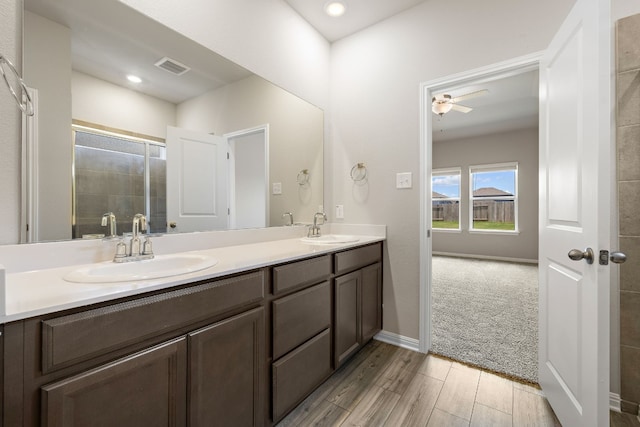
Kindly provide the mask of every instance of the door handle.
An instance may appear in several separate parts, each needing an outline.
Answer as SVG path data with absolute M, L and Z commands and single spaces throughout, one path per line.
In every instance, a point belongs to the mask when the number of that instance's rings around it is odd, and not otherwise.
M 594 260 L 594 253 L 591 248 L 587 248 L 583 251 L 577 249 L 573 249 L 569 251 L 568 255 L 570 259 L 575 261 L 579 261 L 584 259 L 588 264 L 592 264 Z
M 611 252 L 610 255 L 610 261 L 617 264 L 621 264 L 625 262 L 627 258 L 626 254 L 622 252 Z

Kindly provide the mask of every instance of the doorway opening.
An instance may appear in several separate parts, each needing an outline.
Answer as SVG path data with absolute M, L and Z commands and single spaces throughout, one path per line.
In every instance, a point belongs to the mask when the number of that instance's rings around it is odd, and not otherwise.
M 422 175 L 423 180 L 421 235 L 421 299 L 420 350 L 441 354 L 461 361 L 532 382 L 537 381 L 537 316 L 538 162 L 538 54 L 423 84 L 422 103 Z M 521 355 L 511 352 L 510 348 L 526 351 L 527 359 L 523 364 Z M 454 104 L 451 108 L 434 104 L 443 99 Z
M 229 179 L 230 197 L 229 201 L 230 215 L 230 229 L 260 228 L 270 226 L 269 203 L 269 124 L 242 130 L 224 135 L 228 142 L 229 148 Z

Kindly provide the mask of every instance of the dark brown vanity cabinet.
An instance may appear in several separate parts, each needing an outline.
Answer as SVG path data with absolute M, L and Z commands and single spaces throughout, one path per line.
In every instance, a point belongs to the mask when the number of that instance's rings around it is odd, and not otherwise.
M 42 425 L 50 427 L 57 426 L 124 426 L 163 425 L 180 426 L 185 425 L 187 401 L 186 386 L 187 361 L 186 338 L 181 338 L 154 347 L 111 363 L 42 387 Z
M 265 342 L 266 331 L 264 303 L 268 279 L 266 269 L 223 279 L 198 283 L 146 296 L 124 300 L 84 311 L 79 310 L 6 324 L 13 348 L 4 350 L 17 363 L 10 371 L 10 377 L 5 385 L 5 403 L 12 409 L 3 413 L 5 426 L 174 426 L 262 426 L 266 423 L 265 396 L 267 376 Z
M 343 364 L 348 358 L 356 352 L 377 333 L 381 330 L 382 322 L 382 287 L 381 244 L 375 244 L 335 254 L 335 272 L 338 276 L 334 279 L 335 307 L 335 318 L 334 359 L 336 368 Z
M 312 259 L 274 267 L 274 299 L 272 306 L 272 413 L 273 421 L 278 421 L 299 403 L 332 373 L 331 356 L 331 312 L 332 302 L 330 281 L 331 269 L 331 255 L 326 255 Z M 278 296 L 294 289 L 298 290 L 278 298 Z
M 298 405 L 381 328 L 381 242 L 220 278 L 192 283 L 84 307 L 76 308 L 0 325 L 0 403 L 2 407 L 0 427 L 49 426 L 253 426 L 274 425 Z

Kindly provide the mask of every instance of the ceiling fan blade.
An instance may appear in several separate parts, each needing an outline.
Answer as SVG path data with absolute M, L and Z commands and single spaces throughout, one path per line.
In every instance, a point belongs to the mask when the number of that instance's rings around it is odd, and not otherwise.
M 489 91 L 485 89 L 477 91 L 458 96 L 452 99 L 451 102 L 457 102 L 473 98 L 487 94 Z
M 458 104 L 451 104 L 452 106 L 452 110 L 459 111 L 457 112 L 467 113 L 473 110 L 471 109 L 473 108 Z

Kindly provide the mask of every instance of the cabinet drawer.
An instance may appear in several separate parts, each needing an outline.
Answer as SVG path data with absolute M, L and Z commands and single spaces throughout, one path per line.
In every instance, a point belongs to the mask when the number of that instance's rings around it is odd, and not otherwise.
M 260 302 L 264 297 L 265 278 L 263 271 L 257 272 L 168 292 L 43 321 L 42 326 L 42 370 L 46 372 L 133 344 L 158 334 L 158 331 L 167 332 L 215 316 L 251 303 Z
M 335 274 L 342 274 L 373 263 L 381 260 L 381 243 L 377 243 L 372 245 L 362 247 L 355 249 L 342 252 L 335 254 Z
M 309 260 L 301 261 L 273 268 L 273 294 L 276 295 L 285 291 L 291 290 L 295 288 L 316 283 L 326 279 L 331 273 L 331 259 L 330 255 L 320 256 Z
M 329 281 L 320 284 L 285 297 L 273 302 L 273 359 L 275 360 L 330 326 L 331 318 L 331 291 Z
M 326 378 L 331 374 L 331 355 L 330 351 L 331 339 L 331 333 L 328 329 L 273 364 L 273 412 L 274 422 L 276 422 L 300 402 Z

